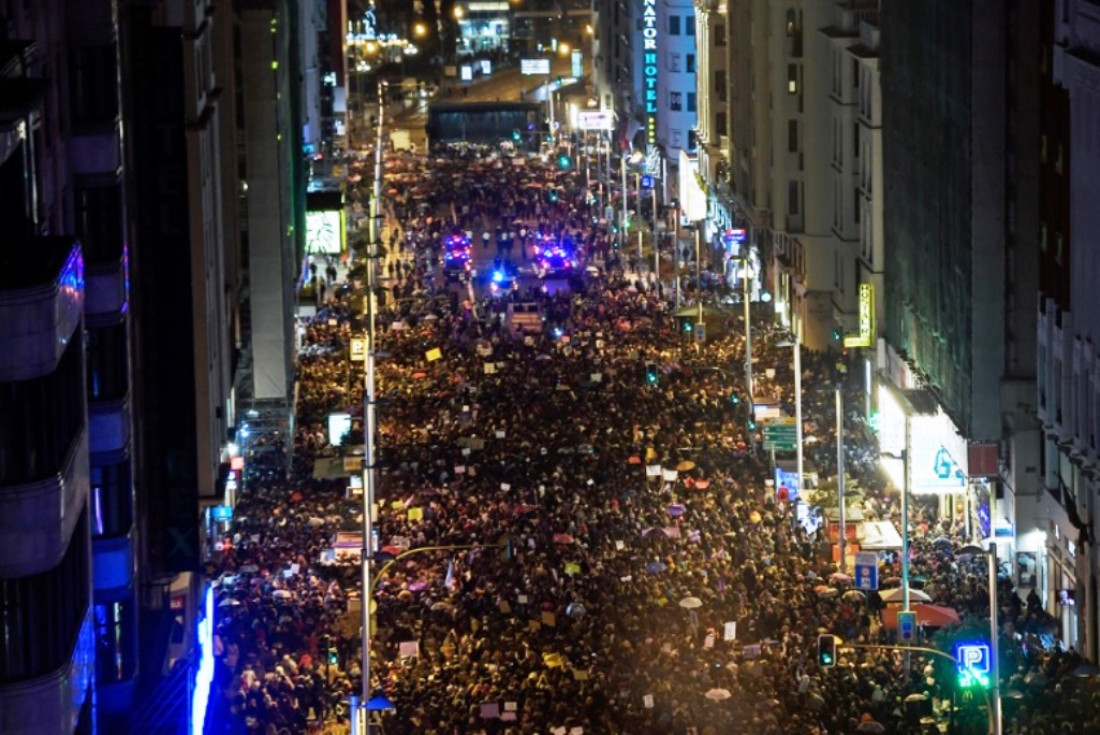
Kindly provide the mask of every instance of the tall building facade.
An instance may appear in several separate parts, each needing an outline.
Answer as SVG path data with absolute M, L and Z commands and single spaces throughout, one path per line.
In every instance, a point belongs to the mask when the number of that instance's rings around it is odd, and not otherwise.
M 1041 508 L 1035 381 L 1035 318 L 1026 306 L 1037 294 L 1038 110 L 1038 18 L 1030 3 L 983 0 L 912 3 L 887 0 L 880 11 L 884 204 L 884 331 L 879 409 L 883 432 L 897 434 L 898 426 L 922 427 L 900 439 L 907 456 L 906 476 L 899 481 L 913 492 L 938 495 L 941 513 L 966 522 L 974 537 L 996 538 L 1006 559 L 1015 553 L 1048 553 L 1047 544 L 1064 546 L 1064 535 L 1034 533 L 1050 519 Z M 1024 593 L 1036 585 L 1029 574 L 1020 576 Z
M 1040 185 L 1038 337 L 1038 412 L 1043 434 L 1042 464 L 1044 489 L 1030 525 L 1044 583 L 1043 593 L 1048 611 L 1060 616 L 1066 628 L 1076 627 L 1079 648 L 1094 660 L 1100 650 L 1100 622 L 1097 580 L 1100 564 L 1095 531 L 1100 514 L 1095 492 L 1100 488 L 1100 366 L 1097 281 L 1100 258 L 1095 235 L 1100 219 L 1100 189 L 1091 173 L 1100 163 L 1100 144 L 1095 137 L 1100 125 L 1100 8 L 1094 3 L 1071 0 L 1050 0 L 1042 4 L 1043 51 Z
M 696 46 L 697 32 L 695 9 L 691 0 L 652 0 L 657 23 L 656 38 L 657 122 L 655 144 L 660 151 L 666 171 L 658 171 L 674 182 L 681 151 L 693 151 L 695 147 L 692 132 L 696 125 L 698 105 L 698 92 L 696 82 L 697 54 Z M 726 95 L 724 76 L 718 75 L 715 90 L 707 92 L 724 102 Z M 643 59 L 643 76 L 650 64 Z M 644 9 L 650 0 L 643 0 Z

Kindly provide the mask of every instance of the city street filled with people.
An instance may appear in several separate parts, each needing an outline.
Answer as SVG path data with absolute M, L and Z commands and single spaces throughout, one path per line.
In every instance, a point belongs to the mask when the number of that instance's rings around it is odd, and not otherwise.
M 685 277 L 681 303 L 707 305 L 705 342 L 696 340 L 674 308 L 676 252 L 658 278 L 622 250 L 577 166 L 564 169 L 550 156 L 467 147 L 387 157 L 376 353 L 375 581 L 370 691 L 385 694 L 395 709 L 377 714 L 387 734 L 481 733 L 784 734 L 986 732 L 983 695 L 956 691 L 953 663 L 897 649 L 895 589 L 901 582 L 900 549 L 880 552 L 880 591 L 859 591 L 838 565 L 827 532 L 774 485 L 773 460 L 749 414 L 750 399 L 794 416 L 792 352 L 767 303 L 752 306 L 753 397 L 746 392 L 744 314 L 718 267 L 702 291 Z M 349 361 L 351 339 L 364 337 L 362 249 L 348 262 L 320 266 L 312 277 L 325 282 L 315 315 L 302 323 L 292 458 L 282 465 L 249 466 L 229 538 L 209 568 L 216 586 L 218 664 L 212 733 L 347 732 L 348 696 L 361 692 L 361 485 L 341 471 L 364 445 L 364 361 Z M 1007 733 L 1100 733 L 1100 671 L 1058 643 L 1056 625 L 1034 595 L 1021 598 L 1007 574 L 998 584 L 1001 688 Z M 951 619 L 920 624 L 917 643 L 951 652 L 951 641 L 988 631 L 986 557 L 959 552 L 975 532 L 960 519 L 940 517 L 937 504 L 917 497 L 910 505 L 910 586 Z M 834 388 L 840 383 L 848 406 L 862 406 L 865 386 L 852 354 L 801 352 L 805 465 L 825 488 L 836 473 Z M 849 500 L 866 521 L 888 521 L 902 529 L 900 494 L 878 469 L 874 432 L 855 410 L 846 418 L 846 473 L 858 489 Z M 541 246 L 569 242 L 570 271 L 557 280 L 537 272 Z M 473 266 L 455 276 L 448 269 L 446 238 L 467 241 Z M 839 635 L 838 665 L 823 669 L 816 658 L 818 635 Z M 517 276 L 503 297 L 486 284 L 509 262 Z M 328 416 L 342 411 L 352 415 L 347 435 L 329 436 Z M 366 178 L 349 191 L 366 208 Z M 516 318 L 522 304 L 539 316 L 534 325 Z

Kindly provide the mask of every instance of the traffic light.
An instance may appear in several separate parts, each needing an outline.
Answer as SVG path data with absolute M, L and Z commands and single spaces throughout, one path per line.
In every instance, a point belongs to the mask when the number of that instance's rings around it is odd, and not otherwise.
M 835 636 L 831 634 L 823 634 L 818 636 L 817 653 L 817 662 L 820 667 L 825 668 L 830 668 L 835 666 L 837 661 L 836 652 L 836 646 L 837 640 Z
M 691 334 L 693 330 L 693 325 L 690 321 L 684 320 L 682 329 L 685 334 Z
M 556 189 L 549 189 L 547 194 L 548 198 L 551 203 L 556 203 L 558 200 L 558 193 Z
M 512 140 L 517 143 L 521 141 L 521 132 L 517 129 L 512 130 Z
M 754 419 L 750 417 L 747 422 L 747 427 L 749 431 L 756 431 L 757 425 Z
M 740 402 L 740 397 L 736 391 L 731 391 L 729 395 L 729 402 L 733 405 L 737 406 Z
M 645 380 L 647 385 L 652 386 L 656 386 L 658 383 L 658 369 L 656 363 L 650 362 L 645 363 Z
M 833 328 L 832 334 L 833 340 L 837 342 L 841 342 L 843 335 L 842 331 L 839 327 Z
M 561 154 L 558 158 L 558 164 L 559 168 L 563 170 L 567 170 L 571 167 L 572 163 L 570 156 L 566 154 Z

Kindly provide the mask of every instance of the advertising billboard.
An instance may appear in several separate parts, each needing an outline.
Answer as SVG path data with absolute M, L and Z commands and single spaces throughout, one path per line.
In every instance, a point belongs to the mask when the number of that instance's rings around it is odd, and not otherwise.
M 328 209 L 326 210 L 311 210 L 306 212 L 306 252 L 338 255 L 342 252 L 345 238 L 344 221 L 344 210 Z
M 521 59 L 521 75 L 549 75 L 551 72 L 550 60 L 547 58 L 537 58 L 535 59 Z
M 967 448 L 965 440 L 958 434 L 951 419 L 941 410 L 934 415 L 910 417 L 910 462 L 909 471 L 910 489 L 913 494 L 939 494 L 964 492 L 967 486 Z

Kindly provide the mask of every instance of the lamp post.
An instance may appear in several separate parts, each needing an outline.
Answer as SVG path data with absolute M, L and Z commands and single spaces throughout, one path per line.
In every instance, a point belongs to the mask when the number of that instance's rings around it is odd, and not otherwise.
M 804 488 L 803 483 L 804 463 L 803 444 L 802 407 L 801 348 L 798 337 L 792 334 L 789 339 L 777 343 L 777 347 L 792 347 L 793 351 L 796 434 L 796 470 L 798 491 L 801 495 Z M 750 411 L 754 411 L 754 407 L 750 407 Z M 752 400 L 750 388 L 750 401 Z
M 1002 704 L 1000 695 L 999 674 L 999 647 L 998 642 L 999 634 L 997 589 L 998 565 L 998 554 L 995 540 L 990 537 L 988 549 L 984 549 L 976 544 L 970 544 L 960 547 L 958 551 L 960 555 L 968 554 L 985 556 L 987 564 L 990 616 L 989 614 L 990 650 L 989 664 L 990 668 L 989 726 L 991 735 L 1002 735 L 1003 731 Z
M 363 543 L 361 553 L 362 595 L 361 623 L 362 627 L 361 665 L 362 677 L 361 694 L 358 700 L 352 700 L 352 721 L 353 735 L 359 735 L 360 716 L 368 717 L 371 702 L 370 673 L 371 632 L 370 628 L 369 591 L 372 587 L 370 566 L 372 558 L 373 510 L 375 483 L 375 452 L 376 416 L 375 385 L 376 323 L 376 275 L 378 248 L 381 238 L 381 219 L 383 215 L 380 201 L 382 185 L 384 118 L 384 90 L 387 82 L 380 80 L 378 84 L 379 113 L 375 149 L 375 167 L 372 195 L 370 205 L 366 306 L 367 314 L 367 347 L 365 357 L 364 422 L 364 474 L 362 512 L 363 518 L 362 527 Z
M 751 315 L 749 274 L 749 252 L 747 243 L 742 241 L 740 245 L 743 265 L 742 276 L 742 293 L 745 327 L 745 344 L 746 348 L 745 367 L 745 373 L 746 387 L 749 399 L 750 414 L 755 418 L 755 409 L 753 385 L 752 352 Z M 801 465 L 799 469 L 799 492 L 801 492 Z M 799 438 L 801 436 L 801 423 L 799 419 Z M 799 442 L 799 456 L 801 456 L 801 438 Z M 800 370 L 796 379 L 800 384 Z M 798 389 L 799 401 L 802 392 Z
M 843 383 L 838 379 L 835 390 L 836 428 L 837 474 L 837 483 L 839 518 L 839 572 L 846 573 L 846 525 L 845 476 L 845 465 L 843 414 L 844 410 L 843 393 Z

